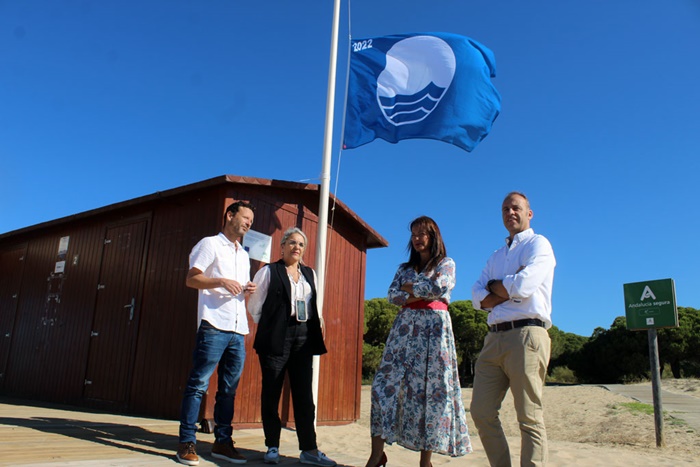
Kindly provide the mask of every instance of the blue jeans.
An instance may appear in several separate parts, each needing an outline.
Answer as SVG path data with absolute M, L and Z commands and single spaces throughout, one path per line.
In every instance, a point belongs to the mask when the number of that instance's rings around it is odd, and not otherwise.
M 227 442 L 231 440 L 235 393 L 242 373 L 245 360 L 245 336 L 231 331 L 222 331 L 214 327 L 206 321 L 202 321 L 197 333 L 196 344 L 193 354 L 193 366 L 185 389 L 182 403 L 179 436 L 179 443 L 196 442 L 196 435 L 198 419 L 202 397 L 207 391 L 210 378 L 218 364 L 218 382 L 215 402 L 214 415 L 215 428 L 214 433 L 217 442 Z

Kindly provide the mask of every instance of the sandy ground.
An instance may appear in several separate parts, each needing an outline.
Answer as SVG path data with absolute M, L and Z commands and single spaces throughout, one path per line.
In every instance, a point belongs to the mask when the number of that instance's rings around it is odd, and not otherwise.
M 82 467 L 99 465 L 128 467 L 175 466 L 174 453 L 179 425 L 177 421 L 150 419 L 110 414 L 86 412 L 14 403 L 0 406 L 0 466 L 32 466 L 50 467 L 61 466 Z M 622 405 L 636 401 L 598 386 L 547 386 L 544 393 L 546 421 L 549 439 L 549 466 L 600 466 L 627 467 L 700 465 L 700 433 L 682 421 L 682 413 L 673 413 L 675 418 L 667 417 L 664 423 L 665 447 L 657 448 L 653 415 L 630 409 Z M 317 430 L 319 448 L 338 461 L 339 467 L 363 467 L 370 453 L 369 404 L 370 387 L 365 385 L 362 389 L 361 416 L 359 422 L 340 426 L 319 426 Z M 263 466 L 264 440 L 262 429 L 234 430 L 237 447 L 247 456 L 249 466 Z M 433 455 L 433 466 L 488 466 L 488 462 L 470 417 L 468 417 L 474 453 L 458 458 Z M 502 418 L 511 448 L 512 464 L 518 466 L 520 438 L 511 397 L 508 393 L 503 405 Z M 296 432 L 284 428 L 281 441 L 282 466 L 299 465 Z M 394 445 L 386 447 L 390 467 L 418 466 L 419 453 Z M 696 397 L 700 405 L 700 380 L 662 380 L 662 389 Z M 232 465 L 209 456 L 214 435 L 198 433 L 198 450 L 201 460 L 200 467 Z M 462 391 L 465 407 L 469 407 L 472 391 L 466 388 Z
M 692 396 L 700 399 L 700 379 L 662 379 L 662 389 L 672 392 Z
M 700 434 L 678 419 L 666 418 L 664 425 L 665 448 L 657 448 L 653 415 L 646 414 L 626 408 L 621 404 L 635 401 L 600 387 L 599 386 L 548 386 L 545 390 L 545 416 L 549 440 L 550 466 L 659 466 L 700 465 Z M 362 417 L 356 424 L 339 429 L 347 432 L 342 436 L 333 436 L 333 441 L 320 434 L 323 449 L 331 455 L 335 450 L 345 451 L 355 446 L 356 455 L 369 454 L 369 387 L 362 387 Z M 472 422 L 468 417 L 474 453 L 460 458 L 451 458 L 437 455 L 433 456 L 433 465 L 489 465 Z M 502 409 L 502 421 L 510 443 L 513 465 L 519 465 L 519 432 L 511 397 L 508 393 Z M 700 398 L 700 379 L 685 380 L 663 380 L 662 387 L 666 390 Z M 405 466 L 418 464 L 419 454 L 394 445 L 386 448 L 390 465 Z M 471 398 L 471 389 L 463 389 L 463 401 L 468 409 Z M 364 430 L 367 442 L 363 445 L 358 443 L 357 437 Z

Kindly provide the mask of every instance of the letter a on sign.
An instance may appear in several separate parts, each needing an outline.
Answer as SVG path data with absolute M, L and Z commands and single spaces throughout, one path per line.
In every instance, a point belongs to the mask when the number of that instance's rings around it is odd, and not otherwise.
M 643 301 L 648 298 L 656 299 L 656 297 L 648 285 L 644 288 L 641 298 L 639 300 Z

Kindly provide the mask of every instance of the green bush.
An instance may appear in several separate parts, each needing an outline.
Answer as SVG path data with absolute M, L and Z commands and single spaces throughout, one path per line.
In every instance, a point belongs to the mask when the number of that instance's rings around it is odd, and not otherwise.
M 367 343 L 363 343 L 362 375 L 363 384 L 370 384 L 381 361 L 382 355 L 384 348 L 384 344 L 380 344 L 375 346 Z
M 573 371 L 566 366 L 559 366 L 552 369 L 550 373 L 547 377 L 547 382 L 554 383 L 576 384 L 578 381 Z

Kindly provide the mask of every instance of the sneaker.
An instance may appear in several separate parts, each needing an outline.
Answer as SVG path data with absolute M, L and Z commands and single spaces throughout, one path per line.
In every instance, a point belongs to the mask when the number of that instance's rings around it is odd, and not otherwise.
M 229 440 L 228 442 L 222 442 L 222 443 L 215 441 L 212 448 L 212 457 L 228 461 L 229 462 L 239 464 L 244 464 L 248 460 L 235 449 L 233 441 Z
M 338 464 L 323 453 L 319 450 L 317 450 L 317 456 L 308 451 L 303 451 L 300 456 L 300 462 L 303 464 L 307 464 L 319 466 L 324 467 L 333 467 Z
M 269 447 L 266 454 L 264 456 L 264 463 L 269 464 L 278 464 L 280 461 L 279 451 L 277 447 Z
M 193 466 L 199 465 L 199 459 L 196 452 L 196 446 L 194 442 L 188 442 L 184 443 L 179 443 L 179 445 L 176 456 L 178 461 L 183 464 Z

